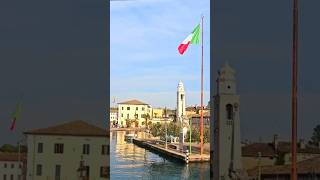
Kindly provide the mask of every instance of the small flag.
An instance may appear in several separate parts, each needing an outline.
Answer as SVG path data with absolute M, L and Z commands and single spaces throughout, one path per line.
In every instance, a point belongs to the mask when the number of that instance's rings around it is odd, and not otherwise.
M 20 101 L 17 105 L 16 109 L 12 114 L 12 120 L 10 129 L 12 132 L 15 128 L 16 126 L 16 120 L 20 118 L 22 107 L 22 102 Z
M 188 48 L 189 44 L 199 44 L 200 42 L 200 24 L 198 24 L 194 29 L 191 34 L 189 34 L 185 40 L 179 45 L 178 50 L 181 55 L 183 55 L 187 48 Z

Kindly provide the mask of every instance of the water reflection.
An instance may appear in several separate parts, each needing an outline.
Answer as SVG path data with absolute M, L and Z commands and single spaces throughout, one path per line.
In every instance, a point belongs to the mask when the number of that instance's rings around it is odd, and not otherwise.
M 118 132 L 111 132 L 111 179 L 153 179 L 158 180 L 164 179 L 166 180 L 171 179 L 175 180 L 186 179 L 209 179 L 209 163 L 199 163 L 186 165 L 173 159 L 167 158 L 162 157 L 156 154 L 125 141 L 125 134 L 136 133 L 134 132 L 116 131 Z M 142 132 L 136 132 L 139 138 L 145 137 L 145 134 Z

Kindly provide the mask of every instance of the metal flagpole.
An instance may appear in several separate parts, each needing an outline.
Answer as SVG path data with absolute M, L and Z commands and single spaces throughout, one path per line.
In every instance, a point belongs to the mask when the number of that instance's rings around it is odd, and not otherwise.
M 192 118 L 190 118 L 189 127 L 189 154 L 191 154 L 191 145 L 192 147 L 191 143 L 192 131 Z
M 292 39 L 293 37 L 292 52 L 292 141 L 291 143 L 292 147 L 292 152 L 291 157 L 292 155 L 291 174 L 291 180 L 297 180 L 297 128 L 297 95 L 298 87 L 297 89 L 298 69 L 297 65 L 298 66 L 297 62 L 298 60 L 298 0 L 293 0 L 293 32 Z
M 204 129 L 203 124 L 203 66 L 204 62 L 203 57 L 203 20 L 204 16 L 202 15 L 201 19 L 202 25 L 201 32 L 202 30 L 202 53 L 201 70 L 201 108 L 200 112 L 201 116 L 200 121 L 200 143 L 201 141 L 200 148 L 200 154 L 202 158 L 203 150 L 203 133 Z

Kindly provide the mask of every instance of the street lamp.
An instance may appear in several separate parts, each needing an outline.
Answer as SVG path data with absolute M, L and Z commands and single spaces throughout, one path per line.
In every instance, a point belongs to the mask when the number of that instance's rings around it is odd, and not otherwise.
M 166 132 L 165 137 L 165 149 L 167 149 L 167 118 L 168 120 L 167 115 L 167 110 L 165 106 L 165 119 L 164 117 L 165 121 L 165 127 L 166 131 L 164 132 Z

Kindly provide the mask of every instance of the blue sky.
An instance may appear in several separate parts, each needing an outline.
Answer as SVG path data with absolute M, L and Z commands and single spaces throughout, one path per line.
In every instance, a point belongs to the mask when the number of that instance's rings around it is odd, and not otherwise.
M 210 27 L 210 0 L 195 1 L 193 0 L 136 0 L 134 1 L 111 1 L 110 6 L 111 15 L 110 22 L 110 81 L 110 87 L 111 105 L 114 96 L 117 102 L 132 99 L 139 99 L 148 103 L 155 107 L 166 107 L 175 108 L 176 100 L 176 90 L 179 80 L 183 81 L 186 92 L 186 104 L 191 105 L 200 104 L 201 45 L 191 45 L 182 57 L 178 52 L 177 47 L 181 43 L 200 21 L 202 13 L 204 16 L 204 90 L 205 95 L 204 101 L 206 105 L 209 99 L 210 75 Z

